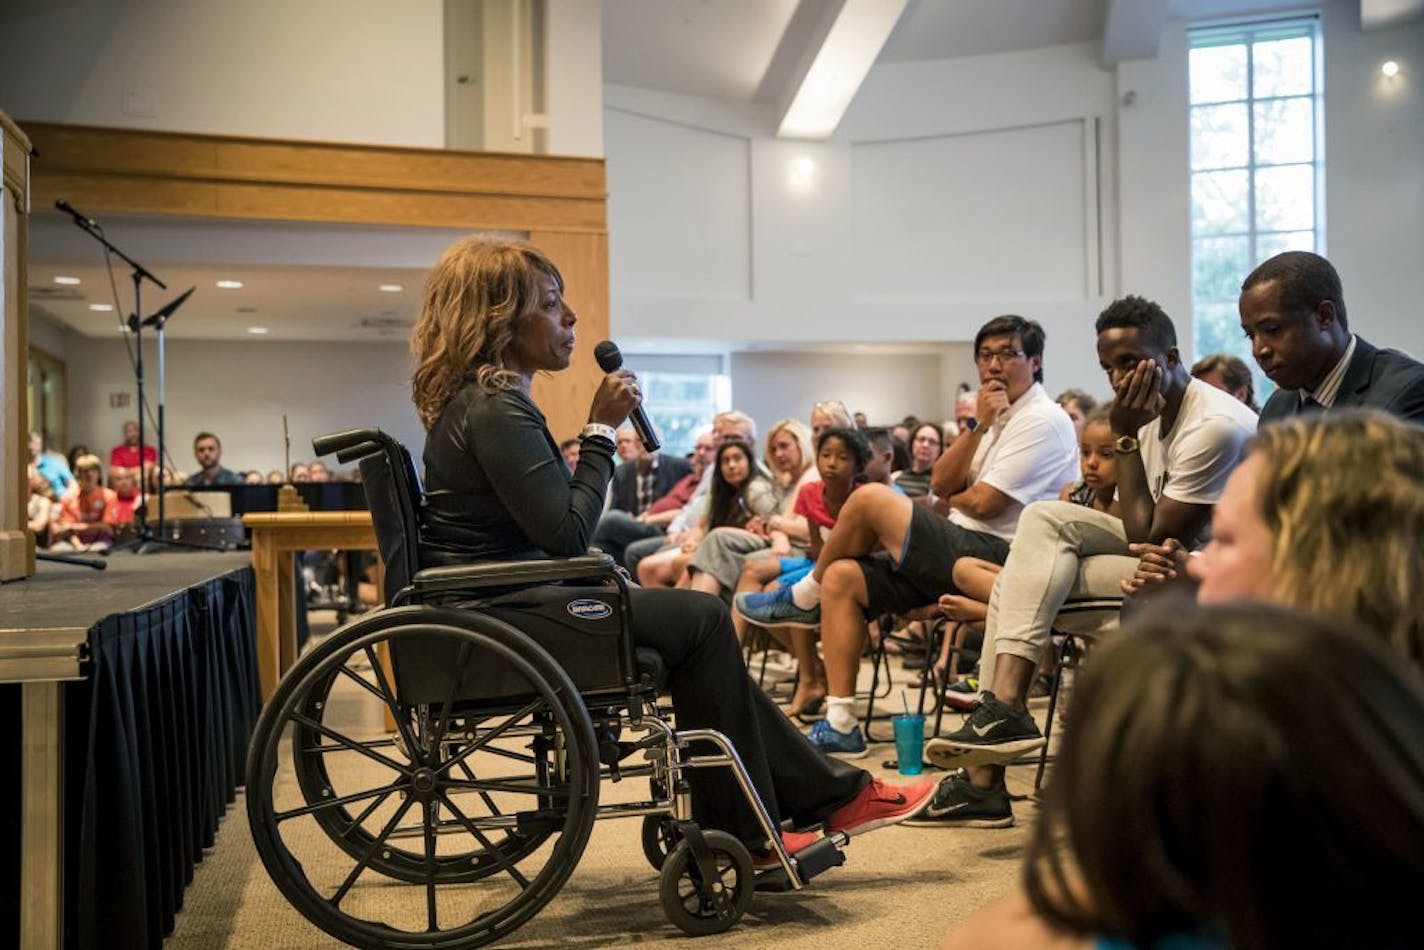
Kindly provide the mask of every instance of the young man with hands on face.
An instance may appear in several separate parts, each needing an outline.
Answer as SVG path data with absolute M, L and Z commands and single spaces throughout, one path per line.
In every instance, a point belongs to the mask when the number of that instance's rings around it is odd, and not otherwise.
M 1190 549 L 1204 542 L 1215 503 L 1256 426 L 1256 415 L 1230 395 L 1192 378 L 1178 351 L 1174 324 L 1156 303 L 1130 295 L 1111 304 L 1097 319 L 1097 351 L 1116 395 L 1111 412 L 1120 518 L 1080 505 L 1055 500 L 1027 506 L 990 599 L 981 664 L 982 697 L 960 730 L 927 744 L 927 755 L 938 764 L 969 769 L 946 778 L 918 824 L 1004 827 L 1013 823 L 1002 765 L 1045 742 L 1026 708 L 1028 689 L 1050 637 L 1052 620 L 1069 599 L 1115 597 L 1138 565 L 1132 546 L 1174 538 Z
M 1012 315 L 994 318 L 979 330 L 974 345 L 980 385 L 975 416 L 932 467 L 931 488 L 950 505 L 948 518 L 885 485 L 867 484 L 850 494 L 810 576 L 773 592 L 742 592 L 734 598 L 736 611 L 754 624 L 820 627 L 828 687 L 827 716 L 812 727 L 811 742 L 823 751 L 857 759 L 868 751 L 854 712 L 856 676 L 867 633 L 867 619 L 935 603 L 941 594 L 958 593 L 952 579 L 953 562 L 966 555 L 1002 564 L 1025 505 L 1054 496 L 1077 475 L 1077 442 L 1070 418 L 1046 395 L 1041 384 L 1045 333 L 1037 323 Z

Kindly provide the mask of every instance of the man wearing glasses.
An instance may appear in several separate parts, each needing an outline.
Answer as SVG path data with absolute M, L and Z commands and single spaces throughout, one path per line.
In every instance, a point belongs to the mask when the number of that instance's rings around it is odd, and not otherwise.
M 954 561 L 967 555 L 1003 564 L 1021 512 L 1029 503 L 1052 498 L 1077 475 L 1077 447 L 1072 423 L 1041 387 L 1044 332 L 1038 323 L 1016 316 L 1002 316 L 985 323 L 975 338 L 975 356 L 980 384 L 975 415 L 934 465 L 930 487 L 950 508 L 948 519 L 883 485 L 864 485 L 848 498 L 811 574 L 793 586 L 766 593 L 742 593 L 734 600 L 737 611 L 748 620 L 763 625 L 783 624 L 821 629 L 829 692 L 826 718 L 813 726 L 811 741 L 825 751 L 856 759 L 867 754 L 865 740 L 854 713 L 856 676 L 870 618 L 934 604 L 942 593 L 958 593 L 950 578 Z

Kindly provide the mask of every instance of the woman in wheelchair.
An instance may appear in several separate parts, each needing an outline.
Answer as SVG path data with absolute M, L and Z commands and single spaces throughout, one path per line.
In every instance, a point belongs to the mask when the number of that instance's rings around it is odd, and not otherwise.
M 574 355 L 576 315 L 563 298 L 564 283 L 556 267 L 540 252 L 524 244 L 469 238 L 454 243 L 437 263 L 425 286 L 423 308 L 412 335 L 414 401 L 428 433 L 424 454 L 426 493 L 421 520 L 421 558 L 426 565 L 584 555 L 598 521 L 613 468 L 614 430 L 641 401 L 636 378 L 626 369 L 605 375 L 593 395 L 577 464 L 571 475 L 529 392 L 534 375 L 565 370 Z M 851 836 L 916 815 L 931 800 L 933 780 L 897 788 L 815 750 L 748 676 L 728 611 L 720 599 L 694 591 L 632 588 L 628 594 L 634 644 L 657 651 L 665 664 L 678 730 L 713 729 L 730 738 L 773 822 Z M 766 863 L 768 840 L 729 768 L 704 768 L 691 771 L 693 817 L 700 827 L 730 832 Z M 787 831 L 782 840 L 792 853 L 820 839 L 805 832 Z

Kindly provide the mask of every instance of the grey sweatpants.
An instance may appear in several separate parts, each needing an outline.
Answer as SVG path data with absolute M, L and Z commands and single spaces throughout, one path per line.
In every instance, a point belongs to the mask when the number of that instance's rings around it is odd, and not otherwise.
M 980 689 L 993 690 L 994 665 L 1000 652 L 1021 657 L 1037 666 L 1047 647 L 1056 615 L 1073 600 L 1122 597 L 1120 583 L 1134 573 L 1139 559 L 1128 554 L 1127 539 L 1120 519 L 1086 506 L 1062 501 L 1047 501 L 1030 504 L 1023 511 L 1004 566 L 994 584 L 990 598 L 980 666 Z M 1115 618 L 1115 610 L 1097 614 L 1090 622 L 1096 627 Z

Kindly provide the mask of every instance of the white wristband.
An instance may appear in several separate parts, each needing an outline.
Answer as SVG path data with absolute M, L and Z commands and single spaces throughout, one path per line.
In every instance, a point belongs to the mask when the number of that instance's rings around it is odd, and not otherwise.
M 616 433 L 614 428 L 610 426 L 602 424 L 590 422 L 584 426 L 580 433 L 580 439 L 592 437 L 602 438 L 612 444 L 616 444 Z

